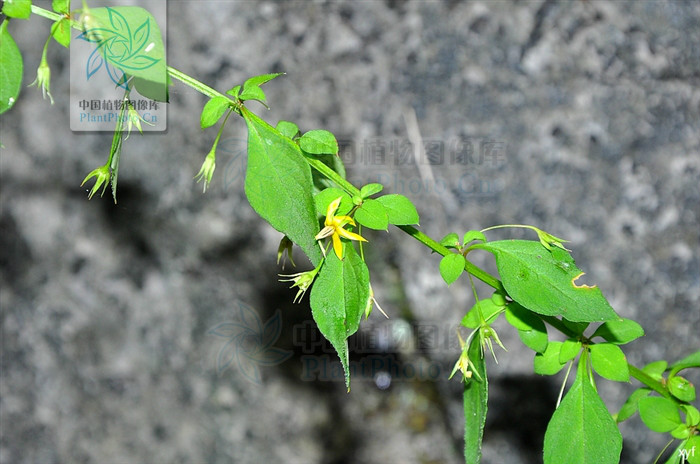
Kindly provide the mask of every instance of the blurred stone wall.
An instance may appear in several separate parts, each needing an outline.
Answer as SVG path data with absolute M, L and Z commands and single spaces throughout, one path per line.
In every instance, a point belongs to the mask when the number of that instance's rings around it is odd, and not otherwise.
M 0 463 L 317 463 L 460 462 L 463 424 L 460 382 L 443 380 L 458 355 L 454 329 L 473 301 L 466 277 L 447 289 L 437 273 L 438 258 L 399 231 L 369 233 L 368 257 L 376 296 L 391 319 L 387 322 L 376 310 L 354 339 L 353 363 L 372 368 L 356 372 L 349 395 L 329 363 L 334 359 L 312 328 L 307 300 L 293 306 L 293 291 L 277 281 L 276 249 L 280 236 L 253 213 L 243 194 L 245 128 L 240 120 L 230 121 L 221 145 L 212 187 L 204 195 L 193 179 L 213 141 L 216 129 L 200 130 L 197 120 L 205 98 L 177 82 L 172 89 L 167 134 L 132 135 L 124 145 L 117 206 L 107 197 L 88 200 L 82 177 L 107 159 L 110 134 L 75 134 L 68 128 L 68 51 L 50 46 L 53 106 L 34 88 L 24 88 L 15 108 L 2 116 L 0 182 L 2 350 L 0 372 Z M 287 75 L 265 85 L 271 110 L 251 104 L 267 121 L 292 120 L 304 130 L 323 128 L 337 134 L 353 182 L 383 181 L 388 191 L 412 197 L 421 215 L 421 229 L 435 237 L 505 223 L 533 224 L 568 240 L 588 283 L 597 283 L 621 316 L 638 319 L 648 335 L 628 346 L 628 358 L 639 366 L 657 359 L 676 360 L 699 347 L 700 291 L 700 3 L 680 1 L 312 2 L 179 1 L 168 4 L 168 63 L 223 91 L 256 74 L 285 70 Z M 528 463 L 540 461 L 543 436 L 562 378 L 533 376 L 530 354 L 505 324 L 495 325 L 510 352 L 498 352 L 499 364 L 490 363 L 491 395 L 484 447 L 484 463 Z M 623 463 L 651 462 L 667 439 L 646 430 L 636 417 L 623 425 Z M 49 25 L 46 20 L 34 18 L 9 25 L 25 56 L 25 83 L 32 82 Z M 282 333 L 273 344 L 291 357 L 274 366 L 258 366 L 246 358 L 263 326 Z M 618 409 L 633 386 L 598 382 L 611 411 Z M 431 163 L 415 166 L 406 145 L 421 136 Z M 225 348 L 226 338 L 210 333 L 231 334 L 236 326 L 250 335 Z M 530 233 L 509 230 L 490 233 L 491 238 L 534 237 Z M 219 355 L 234 360 L 224 372 L 216 370 Z M 474 254 L 476 262 L 494 271 L 488 256 Z M 298 271 L 308 268 L 303 256 L 297 255 Z

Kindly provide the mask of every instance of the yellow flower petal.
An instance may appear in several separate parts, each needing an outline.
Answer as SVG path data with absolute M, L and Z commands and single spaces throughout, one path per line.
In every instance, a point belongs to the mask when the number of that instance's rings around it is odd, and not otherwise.
M 338 234 L 333 234 L 332 237 L 333 246 L 335 253 L 340 260 L 344 259 L 343 258 L 343 245 Z
M 341 203 L 342 197 L 338 197 L 337 199 L 333 201 L 328 205 L 326 217 L 326 225 L 331 225 L 327 223 L 332 220 L 336 211 Z
M 340 229 L 336 229 L 337 235 L 339 235 L 343 237 L 352 240 L 368 242 L 365 238 L 358 234 L 354 233 L 342 228 L 338 228 Z M 336 234 L 334 234 L 335 238 Z

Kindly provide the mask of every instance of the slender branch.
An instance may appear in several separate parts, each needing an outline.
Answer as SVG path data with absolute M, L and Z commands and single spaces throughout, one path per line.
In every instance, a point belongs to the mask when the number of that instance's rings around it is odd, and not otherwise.
M 170 66 L 166 66 L 169 76 L 211 98 L 216 97 L 223 97 L 234 101 L 233 109 L 240 115 L 242 102 L 236 98 L 221 93 L 198 80 Z M 342 177 L 318 159 L 308 156 L 306 158 L 309 165 L 331 180 L 353 197 L 360 195 L 360 190 Z M 432 238 L 409 225 L 397 226 L 397 227 L 433 251 L 443 256 L 447 256 L 451 251 Z M 662 383 L 654 379 L 644 372 L 631 364 L 628 364 L 631 376 L 658 393 L 677 402 L 664 387 Z M 467 260 L 464 269 L 478 279 L 497 290 L 505 293 L 505 289 L 499 280 Z M 31 9 L 32 13 L 55 22 L 67 18 L 63 15 L 37 6 L 32 4 Z M 541 316 L 543 320 L 567 336 L 576 336 L 576 334 L 563 324 L 559 319 L 549 316 Z M 80 24 L 71 19 L 71 27 L 81 30 Z

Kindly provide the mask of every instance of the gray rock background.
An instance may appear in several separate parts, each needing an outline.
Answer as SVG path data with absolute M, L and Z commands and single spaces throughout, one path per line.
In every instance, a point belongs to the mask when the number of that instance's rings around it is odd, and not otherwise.
M 275 252 L 280 236 L 253 213 L 243 194 L 245 128 L 239 119 L 228 124 L 211 190 L 204 195 L 192 179 L 212 144 L 216 129 L 200 131 L 197 119 L 205 98 L 177 82 L 172 90 L 168 134 L 133 135 L 124 145 L 117 206 L 107 196 L 87 201 L 82 177 L 106 160 L 111 138 L 108 134 L 73 134 L 68 128 L 68 51 L 51 46 L 53 107 L 34 88 L 24 89 L 16 107 L 2 117 L 0 183 L 2 349 L 0 388 L 0 463 L 57 463 L 460 462 L 463 423 L 459 382 L 396 375 L 392 367 L 449 371 L 457 356 L 454 328 L 472 303 L 466 277 L 447 290 L 437 274 L 438 258 L 399 231 L 369 233 L 369 258 L 375 292 L 390 321 L 375 312 L 356 337 L 355 362 L 377 361 L 378 372 L 355 376 L 350 395 L 330 372 L 312 382 L 308 377 L 309 353 L 321 362 L 326 351 L 309 325 L 309 303 L 290 304 L 295 293 L 276 280 Z M 407 194 L 417 203 L 423 230 L 435 237 L 503 223 L 533 224 L 569 240 L 588 282 L 598 283 L 620 315 L 640 321 L 648 335 L 626 347 L 629 359 L 638 365 L 659 359 L 675 360 L 697 349 L 700 290 L 700 131 L 700 4 L 696 2 L 400 2 L 308 3 L 170 1 L 168 17 L 168 51 L 170 64 L 223 91 L 255 74 L 284 70 L 289 74 L 266 85 L 271 112 L 252 104 L 267 121 L 294 120 L 302 129 L 327 128 L 341 140 L 351 179 L 358 184 L 381 180 L 391 192 Z M 490 364 L 491 398 L 484 447 L 484 463 L 540 462 L 542 438 L 562 377 L 544 378 L 531 374 L 531 356 L 505 324 L 496 324 L 509 351 Z M 252 308 L 264 324 L 281 309 L 282 334 L 274 345 L 294 354 L 280 365 L 260 368 L 262 384 L 250 382 L 239 364 L 217 374 L 216 358 L 225 340 L 207 333 L 219 323 L 240 320 L 241 308 Z M 667 438 L 648 432 L 636 417 L 623 425 L 623 463 L 651 462 Z M 25 83 L 32 82 L 49 23 L 36 17 L 10 26 L 25 55 Z M 409 140 L 408 121 L 414 111 L 423 140 L 432 147 L 443 142 L 443 160 L 432 148 L 422 172 L 393 149 Z M 610 410 L 618 409 L 633 386 L 598 382 Z M 490 233 L 492 238 L 533 236 L 514 229 Z M 488 256 L 474 255 L 476 262 L 494 271 Z M 394 374 L 389 388 L 378 388 L 388 375 Z

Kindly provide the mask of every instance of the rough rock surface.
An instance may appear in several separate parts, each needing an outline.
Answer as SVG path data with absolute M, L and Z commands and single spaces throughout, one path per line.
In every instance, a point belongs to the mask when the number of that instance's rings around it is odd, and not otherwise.
M 2 330 L 0 376 L 0 463 L 59 463 L 460 462 L 463 423 L 459 382 L 432 381 L 430 372 L 448 373 L 457 355 L 454 328 L 472 301 L 466 277 L 447 290 L 437 274 L 438 258 L 398 231 L 371 234 L 370 260 L 375 292 L 391 321 L 374 313 L 357 338 L 354 362 L 376 362 L 377 372 L 356 376 L 348 395 L 332 370 L 310 372 L 311 363 L 327 360 L 309 321 L 308 303 L 291 305 L 293 293 L 276 280 L 275 250 L 280 237 L 252 212 L 242 192 L 244 127 L 239 120 L 229 124 L 211 189 L 204 196 L 192 179 L 214 139 L 215 129 L 200 131 L 197 117 L 205 98 L 178 83 L 173 87 L 167 135 L 132 136 L 124 145 L 117 206 L 107 196 L 87 201 L 81 178 L 107 158 L 110 135 L 71 133 L 68 126 L 68 52 L 51 46 L 53 107 L 33 88 L 24 88 L 16 108 L 2 116 L 0 182 L 0 295 Z M 289 74 L 265 86 L 272 111 L 256 106 L 267 121 L 293 120 L 304 130 L 324 128 L 337 134 L 353 182 L 382 181 L 390 192 L 408 194 L 418 205 L 423 231 L 436 236 L 504 223 L 533 224 L 570 240 L 578 264 L 603 290 L 620 315 L 640 321 L 648 335 L 628 346 L 628 358 L 638 365 L 658 359 L 675 360 L 698 348 L 700 289 L 700 3 L 643 1 L 354 2 L 350 3 L 182 1 L 169 5 L 168 50 L 170 64 L 223 91 L 255 74 L 284 70 Z M 530 355 L 505 325 L 497 325 L 509 352 L 499 354 L 499 365 L 489 364 L 492 393 L 484 446 L 484 463 L 527 463 L 539 461 L 543 435 L 562 378 L 533 376 Z M 282 335 L 275 345 L 294 354 L 280 365 L 260 368 L 262 384 L 250 382 L 239 364 L 217 374 L 216 358 L 225 340 L 207 332 L 221 322 L 240 320 L 249 307 L 265 322 L 281 310 Z M 645 429 L 636 418 L 623 425 L 623 463 L 651 462 L 666 439 Z M 25 83 L 32 82 L 47 28 L 46 20 L 35 18 L 9 26 L 25 55 Z M 415 134 L 414 113 L 430 162 L 418 169 L 404 146 Z M 616 410 L 633 387 L 600 381 L 609 409 Z M 494 231 L 491 237 L 525 237 L 521 231 Z M 493 270 L 487 255 L 474 258 Z

